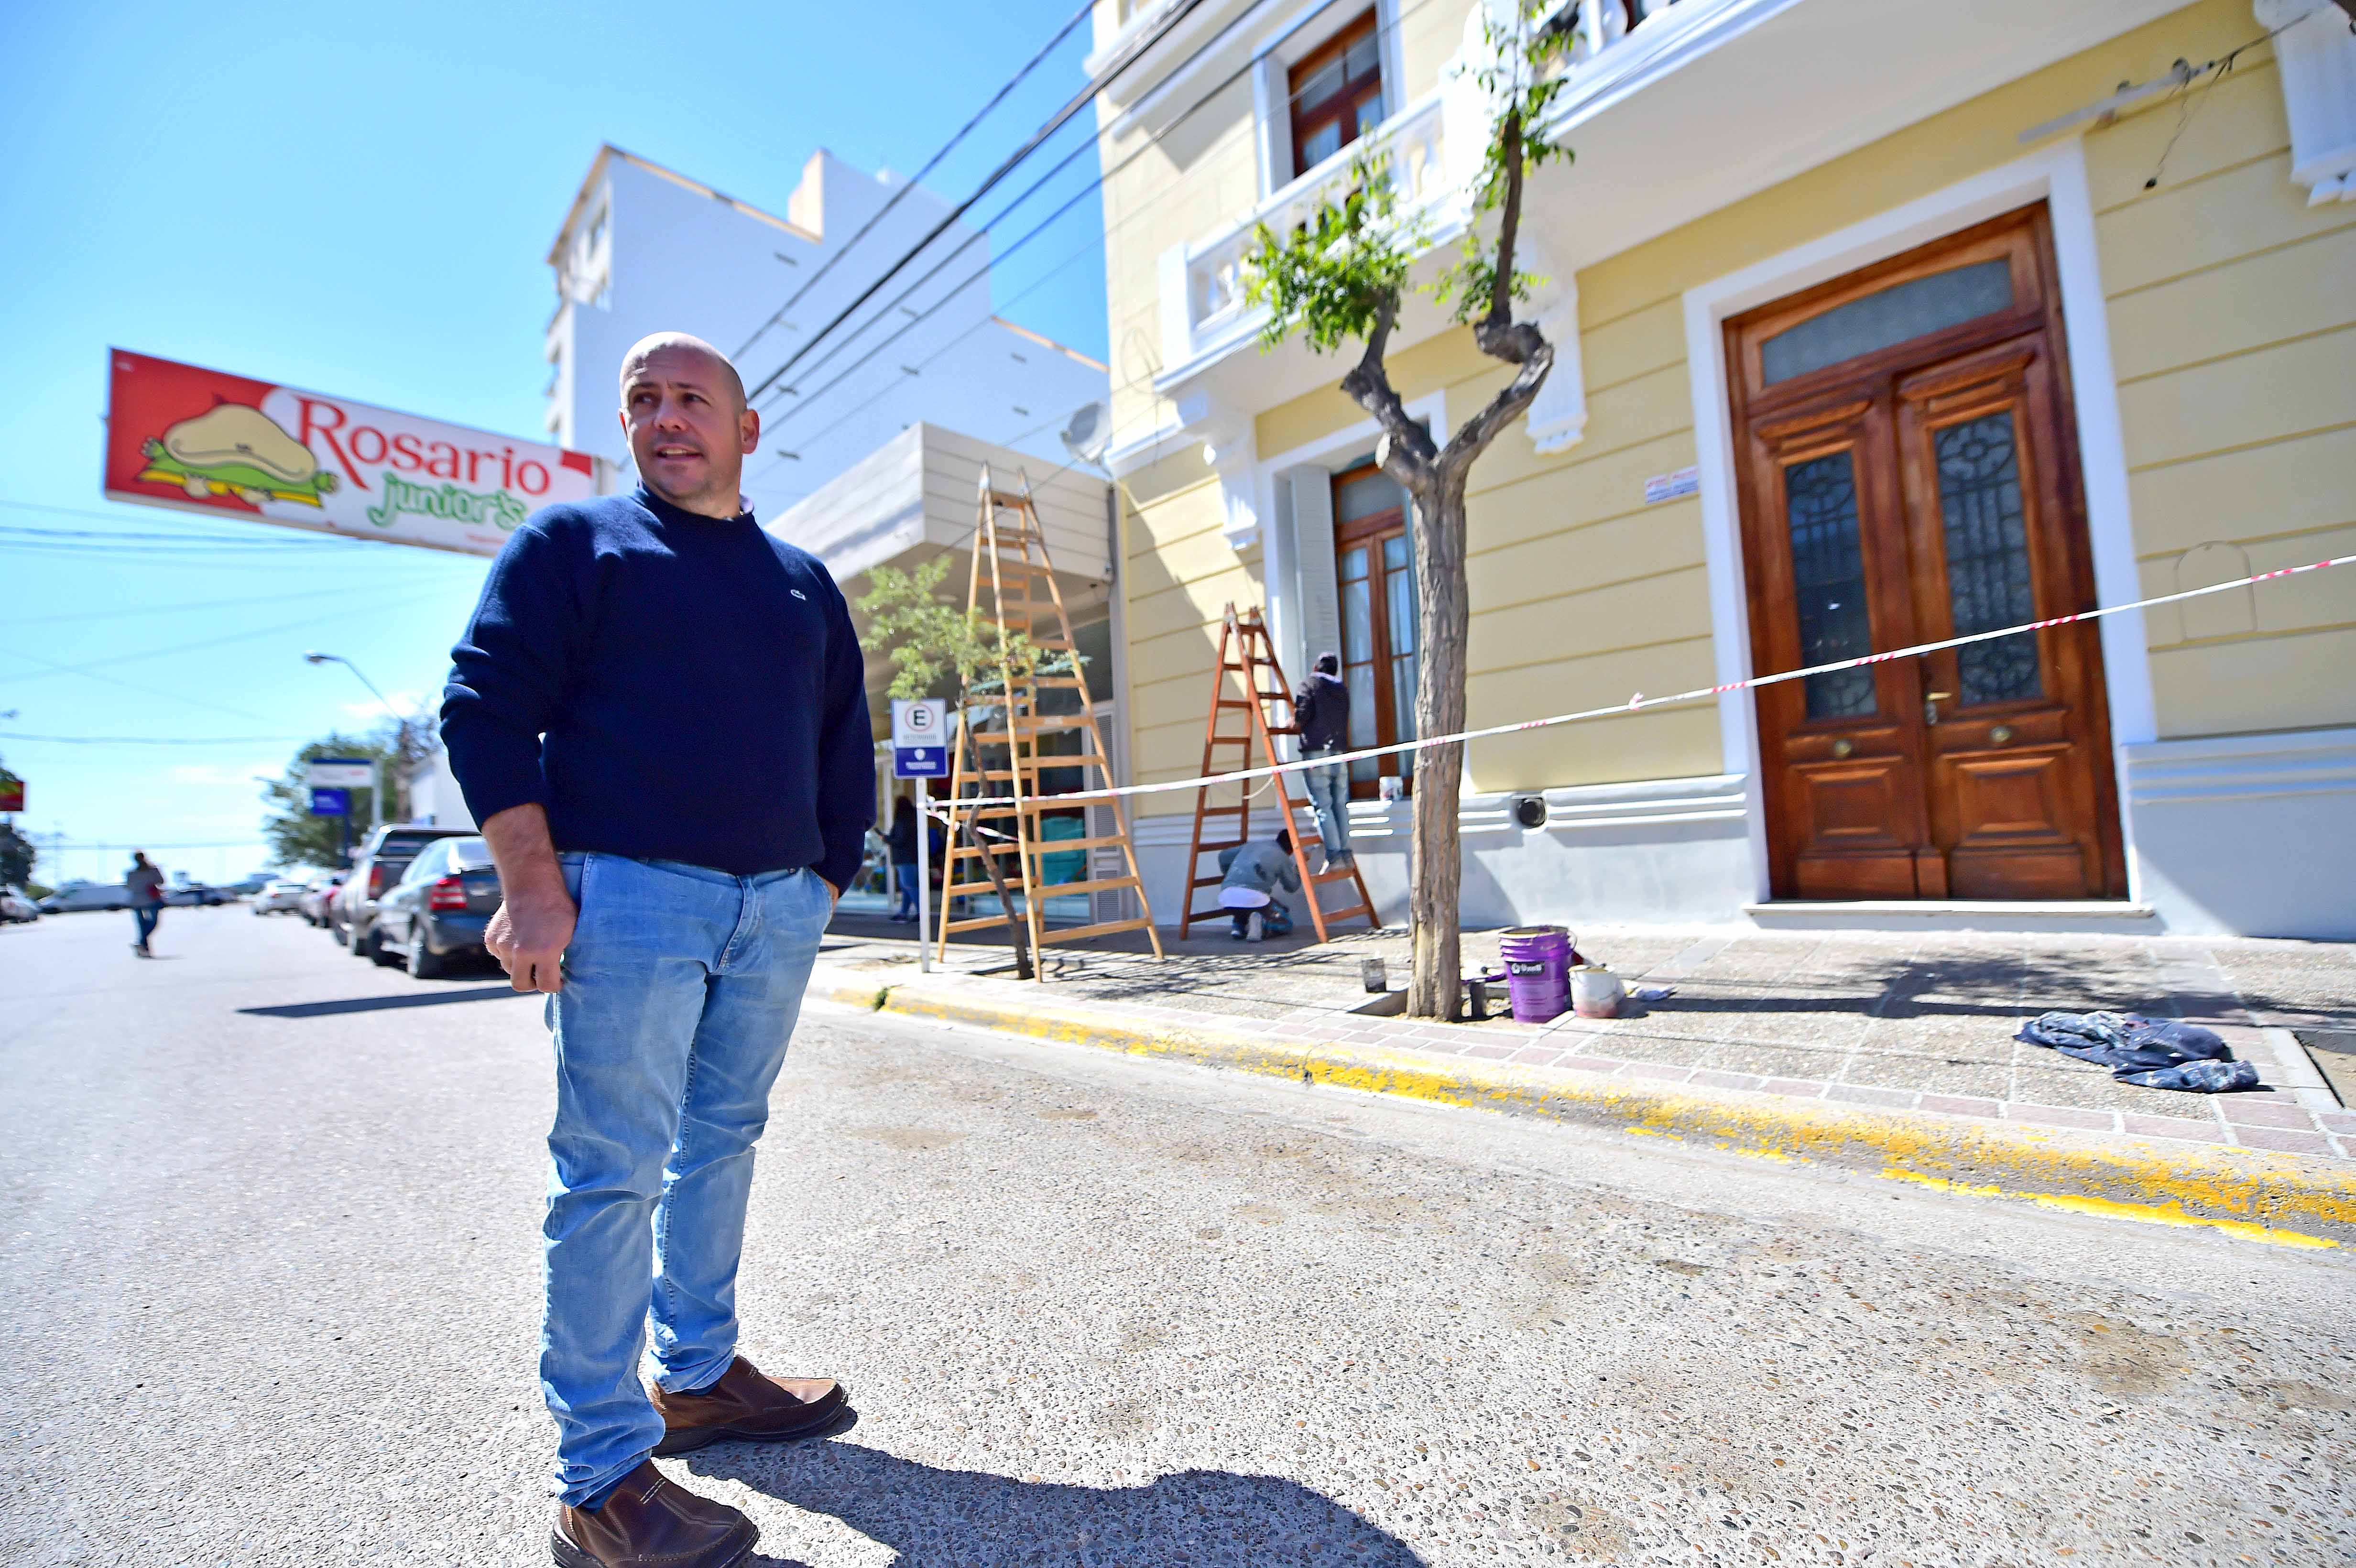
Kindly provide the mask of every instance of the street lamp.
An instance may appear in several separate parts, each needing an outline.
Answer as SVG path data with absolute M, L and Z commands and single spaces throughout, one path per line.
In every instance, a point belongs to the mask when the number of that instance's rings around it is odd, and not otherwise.
M 314 650 L 306 652 L 304 656 L 306 663 L 316 666 L 329 662 L 341 664 L 351 672 L 399 723 L 405 723 L 405 719 L 390 702 L 380 690 L 353 662 L 343 656 Z

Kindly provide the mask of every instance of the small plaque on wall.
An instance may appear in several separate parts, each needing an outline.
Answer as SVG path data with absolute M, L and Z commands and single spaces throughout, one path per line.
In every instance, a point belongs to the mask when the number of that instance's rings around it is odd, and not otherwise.
M 1649 477 L 1644 484 L 1644 499 L 1647 506 L 1683 496 L 1697 494 L 1698 490 L 1698 472 L 1697 466 L 1688 466 L 1672 472 Z

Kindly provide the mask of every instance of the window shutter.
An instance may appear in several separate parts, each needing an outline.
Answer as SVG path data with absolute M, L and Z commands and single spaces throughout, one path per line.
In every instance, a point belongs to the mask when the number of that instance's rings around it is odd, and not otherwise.
M 1306 680 L 1311 664 L 1318 654 L 1340 649 L 1340 634 L 1333 502 L 1333 475 L 1323 468 L 1306 466 L 1291 470 L 1283 477 L 1290 484 L 1300 612 L 1296 618 L 1301 645 L 1287 652 L 1299 662 L 1286 671 L 1294 681 Z

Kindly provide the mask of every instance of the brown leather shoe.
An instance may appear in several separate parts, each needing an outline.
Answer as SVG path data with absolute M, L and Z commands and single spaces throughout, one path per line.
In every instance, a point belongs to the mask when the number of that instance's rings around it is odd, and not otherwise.
M 657 1387 L 650 1391 L 652 1402 L 666 1422 L 666 1435 L 653 1452 L 660 1456 L 687 1453 L 724 1439 L 776 1443 L 815 1435 L 830 1428 L 847 1407 L 847 1391 L 832 1379 L 769 1379 L 740 1354 L 714 1385 L 691 1392 L 668 1392 Z
M 743 1513 L 728 1505 L 693 1494 L 668 1480 L 650 1461 L 642 1461 L 607 1497 L 602 1507 L 594 1510 L 559 1505 L 552 1535 L 552 1561 L 562 1568 L 739 1568 L 758 1539 L 757 1527 Z

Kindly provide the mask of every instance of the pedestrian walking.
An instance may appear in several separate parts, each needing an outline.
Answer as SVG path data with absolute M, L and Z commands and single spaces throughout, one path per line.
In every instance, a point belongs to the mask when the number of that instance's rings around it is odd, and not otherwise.
M 919 825 L 913 803 L 904 798 L 896 801 L 888 837 L 890 865 L 898 901 L 890 919 L 894 923 L 915 922 L 917 918 L 917 855 Z
M 1231 912 L 1231 937 L 1258 943 L 1265 934 L 1284 935 L 1292 929 L 1289 907 L 1272 895 L 1279 890 L 1298 892 L 1302 885 L 1293 857 L 1293 843 L 1289 830 L 1279 830 L 1272 841 L 1229 846 L 1219 853 L 1218 863 L 1224 875 L 1220 893 L 1220 906 Z
M 844 1388 L 830 1379 L 768 1377 L 738 1352 L 736 1288 L 755 1145 L 832 902 L 859 869 L 874 810 L 873 743 L 861 652 L 843 597 L 819 560 L 760 528 L 738 487 L 761 428 L 734 368 L 709 343 L 669 333 L 634 345 L 621 365 L 621 420 L 640 480 L 634 493 L 544 507 L 508 539 L 453 658 L 442 731 L 453 769 L 496 859 L 506 899 L 485 935 L 517 989 L 548 992 L 557 1087 L 546 1217 L 540 1383 L 558 1430 L 552 1557 L 564 1568 L 734 1568 L 758 1534 L 742 1512 L 669 1482 L 650 1461 L 723 1440 L 779 1441 L 830 1430 L 848 1408 Z M 651 1317 L 653 1386 L 639 1381 Z
M 1303 760 L 1338 755 L 1349 749 L 1350 699 L 1337 654 L 1330 651 L 1318 655 L 1311 677 L 1292 697 Z M 1332 763 L 1302 770 L 1325 853 L 1324 869 L 1348 869 L 1355 864 L 1347 820 L 1349 788 L 1346 763 Z
M 142 851 L 134 850 L 133 863 L 125 875 L 125 883 L 137 933 L 131 950 L 142 958 L 154 956 L 149 943 L 157 924 L 164 903 L 164 875 Z

